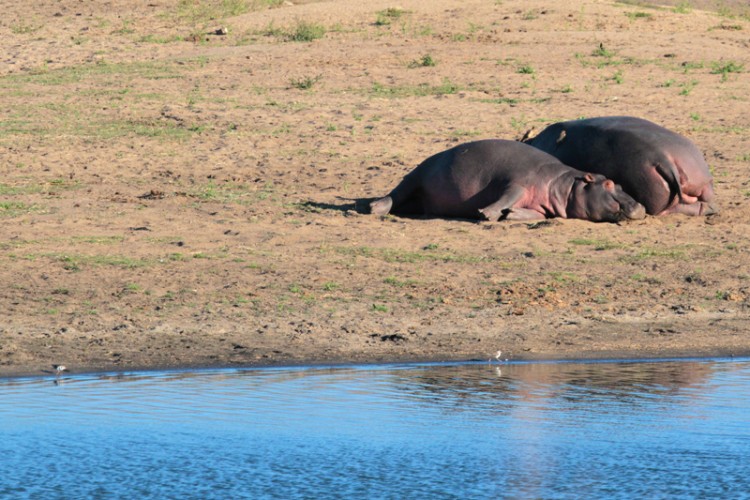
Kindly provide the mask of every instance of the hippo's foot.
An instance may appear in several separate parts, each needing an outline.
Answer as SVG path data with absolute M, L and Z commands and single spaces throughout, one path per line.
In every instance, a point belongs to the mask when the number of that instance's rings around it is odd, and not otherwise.
M 481 220 L 493 222 L 498 221 L 502 217 L 503 217 L 508 210 L 504 210 L 498 209 L 490 206 L 478 210 L 479 219 Z
M 720 212 L 718 205 L 714 203 L 701 202 L 702 208 L 701 215 L 705 215 L 705 216 L 717 214 Z
M 387 215 L 390 211 L 392 207 L 393 201 L 390 196 L 387 196 L 376 200 L 370 203 L 370 213 L 376 215 L 381 215 L 379 216 Z

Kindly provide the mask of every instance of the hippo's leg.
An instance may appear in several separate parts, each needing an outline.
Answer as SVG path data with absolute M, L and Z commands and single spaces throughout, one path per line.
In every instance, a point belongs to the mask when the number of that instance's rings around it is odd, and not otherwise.
M 520 208 L 507 209 L 506 213 L 505 220 L 516 220 L 520 221 L 546 219 L 545 215 L 532 209 Z
M 695 203 L 687 204 L 681 203 L 667 209 L 658 215 L 677 214 L 681 214 L 693 216 L 708 216 L 719 212 L 718 207 L 714 204 L 700 201 Z
M 524 195 L 525 191 L 523 187 L 511 184 L 499 199 L 486 207 L 479 209 L 478 212 L 483 219 L 490 221 L 497 221 L 510 210 L 517 201 Z
M 419 194 L 420 189 L 420 176 L 415 173 L 419 170 L 412 172 L 404 177 L 400 183 L 390 192 L 388 196 L 375 200 L 370 203 L 370 208 L 371 214 L 378 215 L 385 215 L 393 210 L 395 211 L 409 213 L 418 213 L 422 212 L 422 205 Z

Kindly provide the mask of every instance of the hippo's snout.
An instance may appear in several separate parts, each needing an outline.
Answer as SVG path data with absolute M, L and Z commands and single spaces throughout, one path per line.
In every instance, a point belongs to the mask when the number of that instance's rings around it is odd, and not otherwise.
M 627 218 L 633 220 L 638 220 L 646 218 L 646 211 L 645 206 L 641 204 L 636 202 L 634 206 L 627 212 L 625 214 Z

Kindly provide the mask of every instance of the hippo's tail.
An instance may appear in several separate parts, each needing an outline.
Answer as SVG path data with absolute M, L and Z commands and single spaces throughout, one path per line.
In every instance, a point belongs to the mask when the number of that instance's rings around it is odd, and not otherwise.
M 683 198 L 682 189 L 681 187 L 685 180 L 684 175 L 675 162 L 668 158 L 665 158 L 663 162 L 656 163 L 655 168 L 658 174 L 664 179 L 668 186 L 670 192 L 669 197 L 668 206 L 675 205 L 674 200 L 677 199 L 677 203 L 683 203 Z

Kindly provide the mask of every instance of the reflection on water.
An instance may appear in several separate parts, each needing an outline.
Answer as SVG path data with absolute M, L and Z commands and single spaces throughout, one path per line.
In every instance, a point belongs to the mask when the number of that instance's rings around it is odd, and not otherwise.
M 671 362 L 480 364 L 235 370 L 0 380 L 0 498 L 154 497 L 219 498 L 453 498 L 542 497 L 547 498 L 618 497 L 725 497 L 750 490 L 750 360 L 706 360 Z

